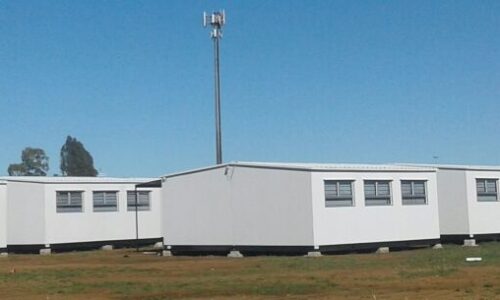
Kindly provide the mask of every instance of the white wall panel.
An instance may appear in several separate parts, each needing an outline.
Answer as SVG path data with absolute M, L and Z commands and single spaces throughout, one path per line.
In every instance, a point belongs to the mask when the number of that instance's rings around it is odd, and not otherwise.
M 311 177 L 312 183 L 312 192 L 314 219 L 315 246 L 397 241 L 431 239 L 439 239 L 439 222 L 437 196 L 436 175 L 432 172 L 427 173 L 421 172 L 412 173 L 396 172 L 313 172 Z M 354 207 L 325 207 L 324 180 L 347 180 L 354 180 Z M 384 206 L 365 206 L 363 180 L 391 180 L 392 205 Z M 427 205 L 402 205 L 400 180 L 427 180 Z

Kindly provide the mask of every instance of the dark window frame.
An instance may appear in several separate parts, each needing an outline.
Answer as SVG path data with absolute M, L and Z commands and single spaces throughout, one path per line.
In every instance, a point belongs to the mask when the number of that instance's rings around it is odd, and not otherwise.
M 152 191 L 150 190 L 137 190 L 138 197 L 137 210 L 140 211 L 150 211 L 151 209 L 151 195 Z M 135 191 L 127 191 L 127 211 L 135 211 Z M 147 201 L 147 203 L 140 203 L 143 202 L 140 195 L 142 194 L 146 194 L 146 192 L 148 196 Z M 132 195 L 133 199 L 129 201 L 129 195 Z
M 117 212 L 118 210 L 119 196 L 119 191 L 113 190 L 97 190 L 92 192 L 93 206 L 93 211 L 96 212 Z M 96 205 L 95 201 L 95 197 L 97 193 L 104 193 L 103 204 L 98 204 Z M 108 201 L 106 196 L 109 194 L 114 194 L 115 196 L 115 200 L 114 204 L 107 204 L 106 202 Z
M 324 180 L 324 187 L 325 207 L 329 208 L 332 207 L 351 207 L 355 206 L 354 192 L 354 188 L 355 180 L 335 179 Z M 350 183 L 350 189 L 351 195 L 340 195 L 340 184 Z M 327 196 L 327 186 L 330 184 L 336 184 L 336 196 Z M 350 201 L 350 204 L 338 204 L 343 201 Z
M 496 178 L 476 178 L 476 191 L 477 201 L 480 202 L 497 202 L 499 201 L 498 194 L 498 179 Z M 489 182 L 494 182 L 495 191 L 493 192 L 489 192 L 487 183 Z M 485 190 L 484 192 L 480 192 L 478 189 L 478 183 L 480 182 L 483 181 Z M 496 200 L 484 200 L 488 198 L 486 197 L 491 197 L 494 196 Z
M 402 205 L 427 205 L 428 203 L 428 197 L 427 180 L 415 179 L 404 179 L 406 180 L 401 180 L 401 187 Z M 423 183 L 423 189 L 424 193 L 423 194 L 419 194 L 415 193 L 415 184 L 417 183 Z M 403 184 L 405 184 L 406 183 L 410 183 L 410 189 L 411 193 L 410 195 L 406 194 L 404 194 L 403 189 Z M 424 203 L 420 203 L 415 200 L 419 199 L 423 199 L 422 198 L 424 199 Z
M 56 191 L 56 212 L 59 213 L 79 213 L 83 212 L 84 200 L 84 191 L 72 190 L 68 191 Z M 62 204 L 58 203 L 60 202 L 60 195 L 62 194 L 67 194 L 67 204 L 60 205 Z M 73 199 L 72 195 L 74 194 L 79 194 L 80 196 L 80 203 L 78 204 L 73 204 Z
M 363 181 L 364 194 L 365 206 L 393 206 L 392 184 L 392 180 L 382 179 L 368 179 Z M 384 195 L 379 195 L 379 190 L 378 186 L 382 183 L 387 183 L 388 189 L 388 195 L 382 194 Z M 367 195 L 366 190 L 367 184 L 375 184 L 375 195 Z M 388 200 L 384 203 L 372 203 L 381 200 Z

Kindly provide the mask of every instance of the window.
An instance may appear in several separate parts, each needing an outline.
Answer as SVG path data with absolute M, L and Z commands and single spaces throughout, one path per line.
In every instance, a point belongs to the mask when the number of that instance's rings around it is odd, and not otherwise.
M 150 191 L 137 191 L 137 210 L 140 211 L 145 211 L 150 210 Z M 135 211 L 135 192 L 133 191 L 128 191 L 127 194 L 127 207 L 128 211 Z
M 82 196 L 83 192 L 79 191 L 56 191 L 56 207 L 57 205 L 56 212 L 82 212 Z
M 365 202 L 365 206 L 387 205 L 391 205 L 391 196 L 390 181 L 385 181 L 377 180 L 379 181 L 372 180 L 368 180 L 364 182 Z
M 401 180 L 402 202 L 403 205 L 412 205 L 425 204 L 427 203 L 426 198 L 426 181 L 420 180 Z
M 117 194 L 119 194 L 115 191 L 96 191 L 94 192 L 93 193 L 93 208 L 95 212 L 104 211 L 117 211 L 117 198 L 118 200 Z
M 476 179 L 477 195 L 477 197 L 478 201 L 498 201 L 497 192 L 497 179 Z
M 325 194 L 325 207 L 353 206 L 353 193 L 352 189 L 353 181 L 339 181 L 327 180 L 324 182 Z

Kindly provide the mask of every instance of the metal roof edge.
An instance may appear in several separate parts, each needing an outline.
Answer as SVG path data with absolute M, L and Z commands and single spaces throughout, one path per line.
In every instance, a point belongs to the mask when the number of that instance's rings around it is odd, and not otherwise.
M 432 167 L 438 170 L 443 170 L 474 171 L 499 171 L 500 173 L 500 166 L 475 165 L 463 165 L 441 164 L 399 164 L 397 165 L 410 166 L 415 166 Z
M 162 179 L 170 178 L 180 176 L 185 175 L 207 171 L 225 167 L 232 165 L 235 165 L 230 163 L 224 163 L 226 164 L 215 165 L 201 168 L 191 169 L 184 171 L 166 174 L 159 177 Z
M 436 172 L 435 168 L 412 166 L 400 166 L 393 164 L 316 164 L 272 163 L 246 162 L 237 162 L 232 165 L 243 167 L 272 169 L 291 170 L 298 171 L 321 172 L 392 172 Z
M 9 177 L 0 177 L 0 182 L 4 181 L 5 183 L 12 182 L 24 183 L 47 184 L 137 184 L 151 181 L 158 180 L 158 178 L 128 178 L 106 177 L 62 177 L 64 176 L 56 177 L 39 177 L 33 176 L 33 178 L 26 177 L 22 176 L 13 176 Z
M 161 188 L 162 184 L 162 180 L 161 178 L 153 180 L 136 184 L 135 185 L 136 188 Z
M 249 162 L 244 162 L 236 161 L 223 164 L 188 170 L 180 172 L 167 174 L 159 177 L 163 179 L 207 171 L 227 167 L 240 167 L 266 169 L 273 169 L 299 171 L 320 172 L 361 172 L 359 171 L 368 172 L 436 172 L 436 168 L 413 166 L 407 166 L 392 164 L 361 164 L 357 165 L 353 164 L 349 165 L 335 164 L 323 164 L 323 168 L 319 165 L 309 164 L 277 163 Z M 328 165 L 332 168 L 327 168 Z

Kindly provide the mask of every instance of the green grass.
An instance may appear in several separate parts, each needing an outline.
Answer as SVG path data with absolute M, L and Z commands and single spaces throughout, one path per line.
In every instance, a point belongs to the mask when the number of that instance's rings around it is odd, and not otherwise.
M 324 297 L 347 297 L 372 299 L 376 297 L 401 299 L 407 297 L 412 298 L 497 298 L 500 294 L 500 243 L 482 243 L 480 247 L 468 248 L 452 245 L 445 245 L 445 249 L 439 250 L 425 249 L 395 252 L 387 254 L 356 254 L 324 256 L 320 258 L 271 256 L 251 257 L 240 259 L 231 259 L 223 257 L 161 257 L 138 254 L 131 250 L 80 252 L 53 255 L 48 257 L 33 255 L 12 255 L 0 260 L 0 299 L 38 299 L 42 296 L 52 299 L 87 299 L 109 298 L 154 299 L 187 298 L 233 298 L 238 297 L 267 298 L 291 296 L 301 298 Z M 482 262 L 467 263 L 465 257 L 478 256 L 483 258 Z

